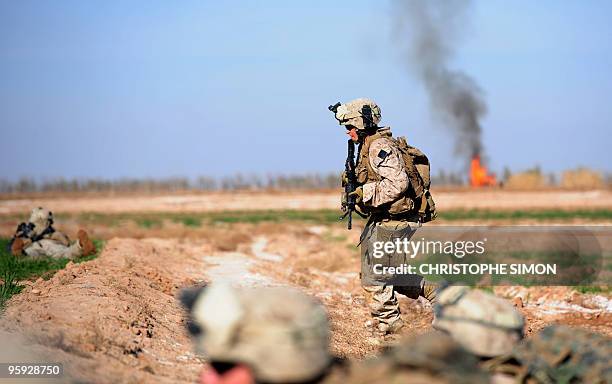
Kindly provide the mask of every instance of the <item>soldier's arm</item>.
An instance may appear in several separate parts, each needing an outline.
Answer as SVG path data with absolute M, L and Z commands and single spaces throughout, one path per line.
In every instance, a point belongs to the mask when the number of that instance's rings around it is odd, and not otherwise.
M 373 169 L 380 177 L 380 181 L 363 184 L 363 201 L 366 206 L 370 206 L 377 207 L 383 204 L 393 202 L 403 195 L 408 187 L 408 177 L 401 154 L 389 139 L 383 138 L 375 141 L 370 145 L 369 152 L 370 165 Z
M 68 236 L 61 232 L 57 231 L 54 232 L 48 236 L 48 238 L 56 241 L 62 244 L 63 245 L 68 246 L 70 245 L 70 241 L 68 237 Z

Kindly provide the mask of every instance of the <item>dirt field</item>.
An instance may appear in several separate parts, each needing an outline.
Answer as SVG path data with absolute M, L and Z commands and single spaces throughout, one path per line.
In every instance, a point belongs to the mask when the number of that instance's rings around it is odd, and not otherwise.
M 97 259 L 79 264 L 72 264 L 49 279 L 26 282 L 28 287 L 9 301 L 6 311 L 0 319 L 0 329 L 25 335 L 34 349 L 64 363 L 68 373 L 79 381 L 101 383 L 156 383 L 195 382 L 203 360 L 193 354 L 185 328 L 185 315 L 175 298 L 181 288 L 204 282 L 226 281 L 240 286 L 294 286 L 321 300 L 328 309 L 332 323 L 332 351 L 339 356 L 360 358 L 377 352 L 386 341 L 373 336 L 367 325 L 369 318 L 358 274 L 359 256 L 356 246 L 361 223 L 349 233 L 342 224 L 284 223 L 218 223 L 192 227 L 170 222 L 157 227 L 131 225 L 114 227 L 98 225 L 90 229 L 96 237 L 108 240 L 102 253 Z M 281 194 L 272 196 L 256 194 L 239 194 L 228 200 L 221 195 L 149 197 L 134 201 L 125 198 L 55 199 L 28 201 L 2 200 L 0 210 L 5 215 L 22 214 L 34 205 L 43 205 L 57 212 L 179 211 L 293 208 L 317 209 L 337 206 L 337 196 L 324 194 L 306 195 Z M 514 301 L 527 318 L 526 333 L 530 335 L 548 324 L 559 323 L 588 328 L 612 336 L 612 298 L 609 293 L 585 294 L 563 287 L 497 287 L 494 293 Z M 440 207 L 470 207 L 474 204 L 483 207 L 509 208 L 529 205 L 558 208 L 589 207 L 612 207 L 612 194 L 598 190 L 588 199 L 574 191 L 546 195 L 536 192 L 517 196 L 504 192 L 484 191 L 468 195 L 464 192 L 448 193 L 437 198 Z M 403 317 L 410 326 L 405 329 L 406 334 L 420 333 L 429 329 L 433 316 L 430 304 L 424 301 L 401 298 Z M 76 217 L 67 224 L 65 230 L 71 235 L 81 225 Z M 0 229 L 5 236 L 10 229 L 4 223 Z
M 183 194 L 157 196 L 134 196 L 94 197 L 80 196 L 45 198 L 44 197 L 20 199 L 5 197 L 0 200 L 0 214 L 18 214 L 29 210 L 34 206 L 52 206 L 54 211 L 66 213 L 91 212 L 108 213 L 143 212 L 197 212 L 294 209 L 306 210 L 323 209 L 337 209 L 339 204 L 339 192 L 278 192 L 274 193 L 240 192 L 232 193 Z M 511 191 L 500 189 L 484 189 L 433 192 L 438 210 L 467 209 L 483 209 L 487 208 L 500 209 L 558 208 L 570 209 L 574 208 L 591 209 L 612 207 L 612 190 L 578 191 L 565 191 L 561 190 L 545 191 Z

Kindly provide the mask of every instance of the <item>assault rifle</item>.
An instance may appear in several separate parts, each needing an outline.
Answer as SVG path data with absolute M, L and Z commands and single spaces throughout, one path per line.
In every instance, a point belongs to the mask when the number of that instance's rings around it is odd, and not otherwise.
M 344 186 L 344 200 L 342 206 L 342 210 L 344 213 L 339 219 L 342 220 L 348 216 L 347 228 L 352 230 L 352 213 L 355 212 L 364 219 L 368 216 L 356 210 L 356 200 L 355 196 L 349 196 L 358 187 L 355 172 L 355 164 L 354 155 L 355 145 L 351 138 L 348 141 L 348 152 L 345 164 L 345 170 L 346 180 Z
M 352 230 L 352 213 L 355 212 L 363 218 L 368 216 L 360 212 L 355 208 L 356 200 L 354 196 L 348 196 L 358 187 L 355 172 L 355 162 L 354 157 L 355 145 L 351 138 L 348 141 L 348 152 L 345 164 L 345 168 L 346 182 L 344 182 L 344 197 L 341 209 L 345 213 L 339 218 L 342 220 L 348 216 L 347 228 Z M 329 110 L 336 115 L 338 108 L 342 105 L 338 101 L 337 103 L 328 107 Z

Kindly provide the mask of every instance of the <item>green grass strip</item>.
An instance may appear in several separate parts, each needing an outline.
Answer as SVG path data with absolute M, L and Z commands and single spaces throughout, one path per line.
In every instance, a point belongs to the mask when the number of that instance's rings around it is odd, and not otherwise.
M 74 217 L 84 226 L 88 223 L 115 227 L 127 222 L 132 222 L 143 229 L 159 228 L 163 227 L 164 221 L 179 223 L 186 227 L 196 228 L 206 224 L 215 223 L 247 223 L 274 222 L 308 222 L 320 224 L 331 224 L 339 222 L 341 210 L 325 209 L 319 210 L 271 210 L 231 211 L 192 213 L 121 213 L 117 214 L 87 213 L 74 215 L 66 214 L 61 216 L 66 219 Z M 571 210 L 554 209 L 536 210 L 500 210 L 478 209 L 469 210 L 461 209 L 438 211 L 438 221 L 449 222 L 467 220 L 500 220 L 512 222 L 525 220 L 544 221 L 570 221 L 578 219 L 592 221 L 612 221 L 612 209 L 605 209 L 589 210 L 585 209 Z M 352 219 L 357 223 L 365 221 L 355 214 Z M 8 216 L 2 216 L 7 219 L 23 220 L 23 217 Z
M 0 279 L 3 281 L 0 284 L 0 308 L 4 307 L 6 301 L 12 296 L 20 292 L 24 287 L 17 282 L 25 280 L 33 280 L 41 277 L 45 279 L 51 278 L 56 271 L 63 269 L 70 260 L 65 258 L 52 258 L 48 257 L 42 258 L 30 258 L 26 256 L 15 257 L 10 252 L 8 245 L 10 240 L 6 238 L 0 238 Z M 96 246 L 97 252 L 92 255 L 74 260 L 72 262 L 79 263 L 91 260 L 97 257 L 104 245 L 104 241 L 94 240 Z

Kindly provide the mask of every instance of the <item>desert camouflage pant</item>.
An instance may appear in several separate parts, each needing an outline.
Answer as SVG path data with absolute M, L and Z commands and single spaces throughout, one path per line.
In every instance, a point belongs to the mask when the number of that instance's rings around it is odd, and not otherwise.
M 401 319 L 397 293 L 402 294 L 412 299 L 416 299 L 421 295 L 431 302 L 435 301 L 435 285 L 427 283 L 422 277 L 414 275 L 410 283 L 405 285 L 397 285 L 381 283 L 375 284 L 368 284 L 366 279 L 362 287 L 366 292 L 366 299 L 372 316 L 380 323 L 390 325 Z M 365 259 L 369 258 L 367 248 L 372 247 L 372 243 L 376 241 L 384 241 L 383 236 L 388 236 L 389 233 L 394 233 L 393 238 L 409 239 L 413 236 L 417 229 L 421 227 L 421 223 L 416 221 L 405 221 L 387 220 L 380 222 L 371 222 L 365 227 L 361 237 L 362 255 L 362 279 L 364 276 L 365 269 L 369 268 L 370 262 Z M 384 231 L 385 235 L 381 235 Z
M 82 256 L 82 251 L 81 247 L 77 241 L 67 246 L 57 241 L 50 239 L 42 239 L 32 243 L 25 248 L 24 249 L 25 254 L 30 257 L 41 257 L 64 258 L 73 259 Z

